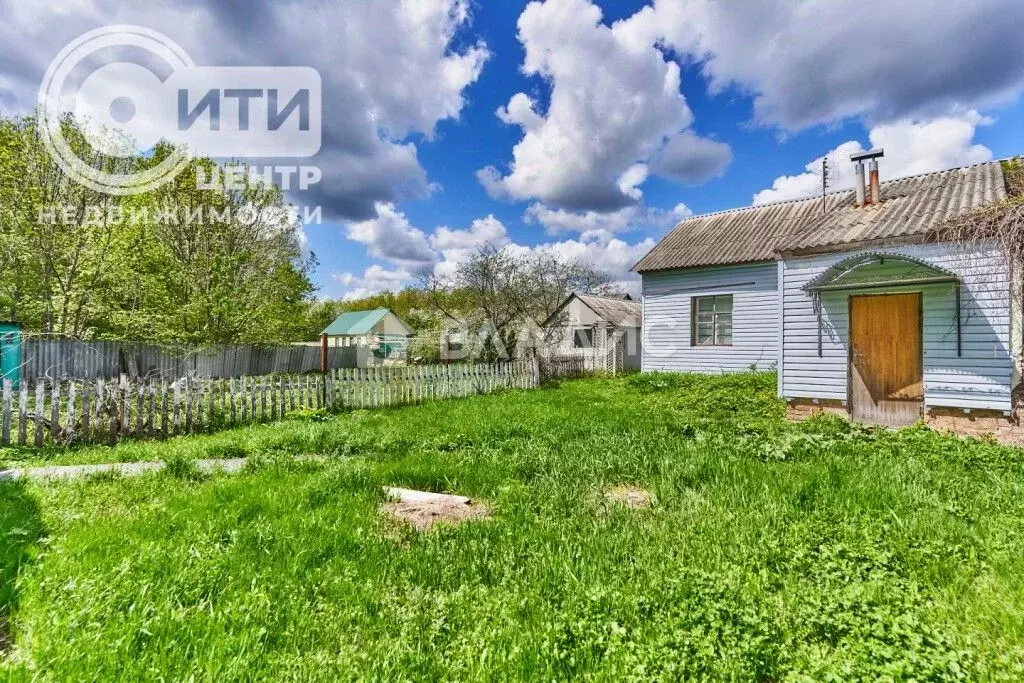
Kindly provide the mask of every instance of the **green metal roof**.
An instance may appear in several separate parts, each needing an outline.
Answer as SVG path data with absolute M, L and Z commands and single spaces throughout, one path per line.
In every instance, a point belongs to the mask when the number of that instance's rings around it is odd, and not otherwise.
M 390 311 L 384 307 L 368 311 L 357 311 L 342 313 L 321 333 L 330 336 L 361 335 L 369 333 L 375 325 L 379 323 Z
M 814 292 L 834 290 L 845 290 L 917 284 L 937 284 L 947 282 L 960 282 L 960 277 L 954 273 L 937 266 L 903 254 L 879 252 L 869 252 L 848 258 L 834 265 L 804 285 L 803 289 L 808 292 Z

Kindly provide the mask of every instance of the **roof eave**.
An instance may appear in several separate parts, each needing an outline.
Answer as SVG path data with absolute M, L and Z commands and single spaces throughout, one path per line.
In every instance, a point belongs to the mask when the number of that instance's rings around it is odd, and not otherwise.
M 777 259 L 845 252 L 868 248 L 870 249 L 894 247 L 937 242 L 935 230 L 929 232 L 916 234 L 865 240 L 850 241 L 839 243 L 780 249 L 776 250 Z
M 772 262 L 779 259 L 774 253 L 771 257 L 718 262 L 705 262 L 687 265 L 676 265 L 660 267 L 655 267 L 632 271 L 642 275 L 650 273 L 659 272 L 691 270 L 733 266 L 738 265 L 747 265 Z

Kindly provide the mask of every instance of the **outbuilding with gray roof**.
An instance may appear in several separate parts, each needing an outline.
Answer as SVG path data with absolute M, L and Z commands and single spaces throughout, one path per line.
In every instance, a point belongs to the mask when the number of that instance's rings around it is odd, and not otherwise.
M 601 295 L 573 292 L 542 325 L 555 347 L 565 350 L 573 349 L 593 353 L 594 358 L 600 357 L 600 368 L 611 369 L 639 370 L 641 359 L 640 334 L 642 326 L 642 305 L 627 294 L 617 295 Z

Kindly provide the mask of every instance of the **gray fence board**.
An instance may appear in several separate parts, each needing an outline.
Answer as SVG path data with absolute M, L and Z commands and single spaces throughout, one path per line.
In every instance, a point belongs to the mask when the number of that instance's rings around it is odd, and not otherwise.
M 88 341 L 53 339 L 34 339 L 27 336 L 22 343 L 22 376 L 23 381 L 81 379 L 107 379 L 126 375 L 131 378 L 158 378 L 172 381 L 185 376 L 223 378 L 277 374 L 296 374 L 321 371 L 320 346 L 291 346 L 221 345 L 205 347 L 181 346 L 176 347 L 113 341 Z M 367 347 L 330 347 L 328 351 L 328 369 L 364 367 L 373 360 Z

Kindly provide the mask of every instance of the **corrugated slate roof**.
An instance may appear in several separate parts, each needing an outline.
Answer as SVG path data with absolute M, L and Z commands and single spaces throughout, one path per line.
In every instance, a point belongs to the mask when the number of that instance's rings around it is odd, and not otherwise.
M 368 311 L 355 311 L 343 313 L 336 318 L 322 333 L 331 336 L 360 335 L 366 334 L 389 313 L 389 309 L 379 308 Z
M 633 268 L 638 272 L 774 260 L 779 252 L 827 249 L 851 243 L 930 235 L 950 217 L 1005 199 L 1006 190 L 1000 161 L 992 162 L 887 181 L 880 184 L 880 204 L 857 208 L 853 189 L 826 195 L 824 213 L 821 197 L 744 208 L 689 218 L 683 221 Z
M 604 320 L 615 327 L 640 327 L 642 318 L 642 303 L 620 297 L 605 297 L 593 295 L 577 294 L 578 298 Z
M 642 322 L 642 303 L 633 300 L 627 295 L 598 296 L 573 292 L 559 306 L 551 316 L 541 325 L 546 327 L 555 319 L 574 298 L 578 299 L 592 310 L 603 320 L 615 327 L 640 327 Z

